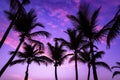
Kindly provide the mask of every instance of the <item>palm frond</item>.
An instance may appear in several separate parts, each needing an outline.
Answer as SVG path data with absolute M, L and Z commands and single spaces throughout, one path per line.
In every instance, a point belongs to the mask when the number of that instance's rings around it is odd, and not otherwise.
M 111 70 L 111 69 L 107 63 L 100 61 L 99 62 L 95 62 L 95 63 L 97 66 L 101 66 L 109 70 L 110 72 Z
M 67 54 L 65 55 L 59 59 L 59 65 L 63 64 L 63 63 L 65 60 L 66 59 L 70 56 L 73 56 L 75 54 Z
M 32 26 L 33 28 L 37 26 L 44 28 L 44 25 L 40 23 L 36 23 Z
M 90 24 L 91 22 L 90 27 L 96 27 L 96 20 L 98 16 L 100 9 L 99 7 L 93 14 L 91 18 L 91 20 Z
M 108 35 L 107 36 L 107 44 L 109 48 L 110 46 L 110 42 L 117 37 L 120 33 L 119 29 L 120 30 L 119 18 L 118 20 L 117 20 L 113 23 L 112 27 L 109 31 Z
M 113 78 L 117 75 L 120 75 L 120 71 L 115 71 L 113 74 L 112 78 Z
M 101 58 L 103 57 L 101 56 L 105 54 L 105 52 L 103 51 L 98 51 L 97 53 L 96 51 L 95 57 L 96 59 Z
M 36 59 L 36 58 L 32 60 L 34 62 L 38 64 L 38 65 L 43 64 L 47 66 L 47 62 L 41 59 Z
M 73 56 L 69 59 L 69 63 L 70 63 L 75 60 L 75 56 Z
M 120 62 L 116 62 L 116 64 L 120 66 Z
M 115 66 L 111 67 L 111 69 L 118 68 L 120 68 L 120 66 Z
M 73 15 L 67 15 L 67 19 L 68 18 L 73 21 L 79 23 L 79 20 Z
M 53 60 L 46 56 L 42 56 L 38 57 L 38 61 L 39 59 L 42 60 L 43 60 L 47 62 L 48 63 L 52 63 L 53 61 Z
M 49 35 L 51 34 L 45 31 L 36 31 L 38 32 L 34 32 L 30 34 L 30 35 L 34 37 L 34 36 L 38 36 L 41 35 L 47 37 L 51 36 Z
M 52 52 L 54 52 L 54 47 L 49 43 L 47 43 L 49 50 L 49 51 L 52 55 Z
M 28 41 L 32 44 L 36 44 L 36 48 L 37 46 L 40 50 L 44 50 L 44 44 L 41 42 L 37 40 L 31 39 L 31 37 Z
M 15 13 L 12 11 L 13 12 L 9 11 L 4 11 L 5 14 L 9 20 L 13 20 L 15 16 Z
M 110 42 L 119 35 L 120 31 L 119 33 L 120 27 L 120 23 L 119 25 L 120 21 L 119 23 L 120 16 L 119 11 L 120 13 L 120 8 L 119 8 L 112 20 L 111 20 L 104 26 L 107 27 L 110 29 L 107 36 L 107 44 L 109 48 L 110 46 Z
M 10 66 L 21 63 L 23 63 L 27 60 L 25 59 L 17 59 L 19 60 L 15 60 L 11 62 Z
M 69 44 L 70 43 L 65 40 L 66 39 L 60 38 L 54 38 L 54 40 L 61 42 L 63 45 L 68 46 Z

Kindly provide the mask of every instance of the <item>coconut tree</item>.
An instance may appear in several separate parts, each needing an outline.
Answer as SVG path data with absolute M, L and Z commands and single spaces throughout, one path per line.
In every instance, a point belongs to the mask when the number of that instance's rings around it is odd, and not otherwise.
M 86 50 L 88 49 L 83 49 L 83 50 L 79 52 L 77 59 L 78 61 L 82 63 L 87 64 L 88 68 L 88 73 L 87 80 L 90 80 L 90 71 L 92 64 L 92 60 L 90 55 L 90 51 Z M 95 64 L 96 66 L 100 66 L 105 68 L 111 71 L 111 70 L 108 64 L 102 61 L 99 61 L 97 60 L 103 57 L 101 56 L 105 53 L 102 51 L 97 51 L 95 54 Z M 75 60 L 75 56 L 73 56 L 71 57 L 69 62 L 74 61 Z
M 40 35 L 48 37 L 49 35 L 49 33 L 45 31 L 42 31 L 38 29 L 40 31 L 33 32 L 32 30 L 38 26 L 43 27 L 44 27 L 42 24 L 37 22 L 36 19 L 36 15 L 34 10 L 32 8 L 27 14 L 27 11 L 25 15 L 24 13 L 21 17 L 20 15 L 15 22 L 14 29 L 16 31 L 19 33 L 20 41 L 14 53 L 8 61 L 3 67 L 0 72 L 0 78 L 1 76 L 6 69 L 12 61 L 16 55 L 20 47 L 24 41 L 26 39 L 30 39 L 35 36 Z
M 112 69 L 116 69 L 114 68 L 119 69 L 120 69 L 120 62 L 116 62 L 117 66 L 113 66 Z M 113 78 L 117 75 L 120 75 L 120 71 L 116 71 L 118 70 L 114 71 L 112 78 Z
M 67 33 L 68 37 L 69 37 L 69 41 L 66 40 L 62 38 L 57 38 L 55 39 L 63 43 L 64 45 L 65 46 L 69 48 L 69 49 L 73 51 L 75 58 L 75 71 L 76 79 L 74 80 L 78 80 L 78 74 L 77 61 L 77 56 L 78 52 L 82 46 L 85 42 L 86 41 L 82 39 L 85 37 L 83 37 L 81 33 L 80 33 L 74 29 L 72 29 L 68 28 L 67 31 L 64 32 Z
M 24 12 L 25 9 L 24 9 L 23 5 L 27 5 L 26 4 L 30 3 L 30 0 L 20 0 L 22 1 L 16 0 L 10 0 L 10 11 L 16 14 L 13 15 L 15 16 L 12 16 L 11 20 L 10 18 L 11 21 L 8 28 L 7 29 L 0 42 L 0 48 L 1 48 L 3 44 L 9 33 L 12 28 L 17 17 Z
M 59 44 L 57 40 L 55 40 L 55 45 L 54 46 L 50 43 L 46 44 L 48 45 L 50 55 L 53 61 L 53 62 L 55 69 L 55 80 L 58 80 L 57 71 L 57 67 L 63 64 L 63 63 L 68 56 L 72 54 L 65 54 L 66 50 L 64 49 L 63 48 L 64 45 L 63 44 Z
M 12 61 L 10 65 L 11 67 L 13 65 L 22 63 L 23 65 L 23 63 L 27 63 L 27 65 L 25 75 L 24 80 L 28 80 L 29 72 L 28 74 L 30 64 L 33 62 L 37 63 L 39 65 L 42 63 L 47 65 L 47 63 L 51 63 L 53 61 L 51 59 L 47 57 L 42 55 L 43 51 L 42 49 L 42 51 L 38 49 L 40 48 L 37 47 L 37 44 L 33 44 L 32 46 L 32 44 L 24 43 L 23 51 L 24 50 L 23 52 L 17 52 L 17 55 L 19 59 Z M 12 53 L 14 53 L 13 51 Z
M 90 9 L 90 5 L 86 3 L 81 3 L 79 8 L 79 12 L 78 10 L 77 16 L 71 15 L 67 15 L 68 18 L 73 21 L 74 26 L 76 29 L 77 30 L 83 34 L 86 39 L 90 44 L 90 53 L 92 56 L 91 55 L 92 59 L 92 67 L 94 75 L 92 76 L 94 76 L 94 80 L 98 80 L 96 69 L 95 62 L 94 48 L 94 44 L 96 41 L 100 41 L 101 39 L 105 34 L 107 29 L 105 28 L 103 28 L 99 30 L 97 28 L 97 19 L 100 9 L 100 8 L 97 9 L 91 12 Z M 92 8 L 91 10 L 93 10 Z

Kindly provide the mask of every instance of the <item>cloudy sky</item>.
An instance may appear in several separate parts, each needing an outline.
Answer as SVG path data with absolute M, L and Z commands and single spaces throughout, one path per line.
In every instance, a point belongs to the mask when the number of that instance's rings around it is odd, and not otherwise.
M 34 8 L 37 14 L 38 20 L 40 22 L 47 27 L 44 29 L 52 34 L 52 36 L 51 37 L 47 39 L 43 37 L 38 38 L 42 41 L 42 42 L 47 43 L 48 41 L 52 43 L 54 37 L 62 37 L 67 39 L 67 37 L 65 33 L 64 32 L 68 27 L 72 27 L 72 25 L 70 21 L 66 16 L 66 15 L 71 14 L 76 15 L 80 2 L 85 1 L 90 3 L 91 5 L 91 7 L 96 8 L 101 7 L 100 14 L 98 18 L 98 28 L 100 28 L 108 22 L 113 17 L 117 10 L 119 3 L 120 5 L 120 0 L 31 0 L 31 4 L 27 5 L 26 8 L 28 10 L 32 8 Z M 30 69 L 29 74 L 30 72 L 29 79 L 30 80 L 54 80 L 54 66 L 52 65 L 48 65 L 47 67 L 43 65 L 39 66 L 38 65 L 33 63 L 33 64 L 30 65 Z M 0 50 L 0 70 L 7 61 L 10 58 L 9 51 L 15 50 L 16 47 L 19 41 L 18 35 L 19 34 L 12 30 L 11 31 L 5 42 L 3 46 Z M 106 49 L 106 46 L 104 38 L 102 42 L 102 44 L 98 43 L 100 50 L 104 50 L 106 53 L 103 58 L 102 60 L 109 64 L 111 66 L 115 65 L 116 60 L 117 61 L 120 61 L 120 48 L 119 50 L 120 44 L 119 38 L 118 38 L 112 42 L 112 45 L 110 49 Z M 26 67 L 26 64 L 22 65 L 20 64 L 18 64 L 8 68 L 0 79 L 1 80 L 23 80 Z M 9 0 L 0 0 L 0 39 L 1 39 L 8 26 L 10 22 L 6 17 L 3 11 L 9 9 Z M 59 67 L 58 68 L 58 78 L 60 78 L 60 80 L 74 80 L 75 75 L 74 68 L 74 64 L 72 63 L 68 64 L 66 61 L 65 64 Z M 117 76 L 113 79 L 112 78 L 112 72 L 110 72 L 105 69 L 98 67 L 97 69 L 99 80 L 114 80 L 119 80 L 120 77 L 118 76 Z M 82 80 L 86 80 L 87 78 L 87 66 L 81 63 L 79 63 L 79 79 Z M 92 74 L 91 76 L 91 80 L 92 80 Z

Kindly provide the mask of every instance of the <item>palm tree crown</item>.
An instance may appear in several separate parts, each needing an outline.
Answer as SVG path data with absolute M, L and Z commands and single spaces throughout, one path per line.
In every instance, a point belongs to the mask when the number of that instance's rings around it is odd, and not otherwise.
M 40 65 L 42 63 L 47 65 L 48 61 L 50 63 L 53 61 L 47 57 L 42 55 L 43 51 L 39 50 L 39 47 L 38 49 L 37 44 L 33 44 L 32 46 L 32 44 L 24 43 L 24 48 L 23 46 L 24 51 L 22 52 L 18 52 L 17 54 L 19 59 L 12 61 L 10 65 L 18 64 L 19 63 L 27 63 L 27 68 L 25 78 L 24 80 L 28 80 L 28 71 L 29 65 L 33 62 L 34 62 Z M 13 51 L 12 53 L 14 53 Z
M 53 46 L 52 44 L 48 43 L 49 52 L 51 57 L 52 58 L 55 69 L 55 79 L 58 80 L 57 73 L 57 67 L 63 64 L 64 60 L 66 59 L 69 54 L 67 54 L 65 55 L 66 50 L 64 49 L 63 48 L 64 45 L 63 44 L 59 44 L 57 40 L 55 40 L 55 45 Z
M 30 3 L 30 0 L 21 0 L 20 2 L 19 0 L 10 0 L 10 12 L 7 12 L 7 14 L 10 14 L 12 17 L 11 18 L 9 17 L 10 20 L 11 20 L 11 22 L 4 35 L 3 36 L 0 42 L 0 49 L 2 46 L 10 31 L 12 28 L 13 27 L 14 23 L 18 16 L 19 16 L 24 13 L 25 10 L 24 8 L 23 5 L 26 5 L 26 4 Z M 14 13 L 14 15 L 11 15 L 11 13 Z M 12 12 L 10 13 L 10 12 Z
M 50 34 L 49 33 L 45 31 L 41 31 L 40 29 L 40 31 L 32 32 L 33 29 L 38 26 L 43 27 L 45 27 L 40 23 L 36 22 L 36 15 L 34 10 L 32 8 L 27 14 L 27 12 L 23 14 L 18 17 L 14 24 L 14 30 L 18 32 L 19 32 L 20 41 L 16 49 L 14 54 L 13 54 L 9 60 L 1 70 L 0 73 L 0 77 L 12 61 L 16 55 L 20 47 L 25 40 L 26 39 L 31 40 L 31 38 L 35 36 L 40 35 L 48 37 Z

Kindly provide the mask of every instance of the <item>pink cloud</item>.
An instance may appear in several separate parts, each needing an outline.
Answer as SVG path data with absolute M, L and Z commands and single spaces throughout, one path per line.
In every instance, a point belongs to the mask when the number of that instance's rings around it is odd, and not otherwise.
M 67 23 L 68 25 L 69 19 L 65 16 L 69 14 L 66 10 L 62 9 L 55 9 L 52 11 L 51 12 L 50 16 L 52 17 L 56 17 L 62 21 L 60 24 L 62 25 L 60 26 L 65 26 Z
M 16 49 L 17 46 L 19 41 L 17 41 L 13 38 L 11 37 L 7 37 L 6 42 L 5 40 L 5 44 L 9 45 L 10 46 L 15 49 Z
M 58 26 L 52 23 L 53 22 L 48 22 L 47 25 L 53 28 L 57 28 Z
M 64 17 L 66 17 L 66 16 L 68 13 L 66 10 L 59 8 L 52 10 L 50 16 L 57 16 L 57 18 L 61 18 L 60 19 Z
M 80 0 L 74 0 L 75 4 L 76 2 L 76 6 L 78 9 L 80 2 Z
M 22 79 L 23 77 L 22 76 L 17 74 L 14 74 L 10 76 L 16 79 Z
M 7 39 L 6 39 L 4 44 L 6 44 L 14 49 L 16 49 L 17 45 L 18 47 L 19 41 L 20 40 L 16 40 L 14 36 L 15 35 L 17 34 L 14 34 L 13 37 L 8 36 Z M 19 50 L 23 50 L 21 46 Z M 3 37 L 0 37 L 0 41 L 1 39 Z

